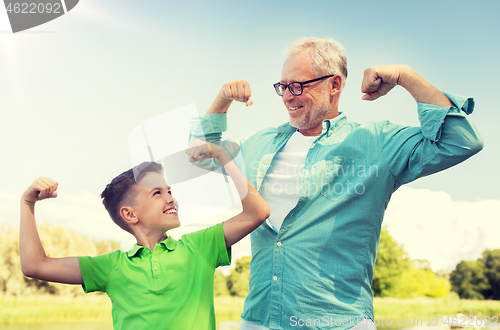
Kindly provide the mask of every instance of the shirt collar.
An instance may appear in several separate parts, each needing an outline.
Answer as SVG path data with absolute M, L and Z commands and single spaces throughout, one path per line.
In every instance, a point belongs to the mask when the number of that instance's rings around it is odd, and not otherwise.
M 175 249 L 177 241 L 170 236 L 168 236 L 167 239 L 164 240 L 159 243 L 163 245 L 169 250 L 170 251 L 176 250 Z
M 177 241 L 170 236 L 169 236 L 164 240 L 159 243 L 160 244 L 170 251 L 176 250 L 175 249 Z M 127 252 L 127 256 L 131 258 L 137 255 L 141 250 L 146 248 L 143 246 L 141 246 L 136 243 L 132 249 Z
M 327 119 L 323 120 L 322 125 L 322 133 L 323 135 L 326 131 L 328 135 L 329 135 L 336 131 L 336 130 L 340 128 L 346 123 L 347 119 L 345 115 L 341 112 L 340 111 L 339 115 L 331 119 Z M 297 130 L 295 127 L 291 126 L 289 122 L 288 122 L 281 125 L 277 128 L 278 133 L 284 133 Z
M 279 125 L 277 129 L 278 133 L 284 133 L 293 131 L 294 133 L 297 129 L 295 127 L 291 126 L 289 122 Z
M 339 129 L 346 123 L 347 119 L 345 115 L 341 112 L 340 111 L 339 115 L 331 119 L 329 119 L 323 120 L 322 125 L 322 134 L 327 133 L 328 137 L 329 136 Z
M 130 257 L 130 258 L 135 256 L 140 250 L 146 248 L 143 246 L 141 246 L 136 243 L 132 249 L 127 252 L 127 256 Z

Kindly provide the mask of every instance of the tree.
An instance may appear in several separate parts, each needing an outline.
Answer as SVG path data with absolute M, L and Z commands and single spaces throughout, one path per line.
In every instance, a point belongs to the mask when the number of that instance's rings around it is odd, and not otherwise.
M 227 285 L 227 280 L 225 276 L 223 275 L 221 271 L 217 270 L 216 269 L 214 276 L 214 296 L 225 296 L 229 295 L 229 291 Z
M 424 269 L 411 267 L 402 273 L 394 282 L 391 289 L 388 293 L 388 296 L 400 298 L 425 297 L 443 297 L 449 295 L 451 287 L 449 281 L 436 275 L 434 272 L 429 269 Z
M 459 263 L 450 275 L 450 279 L 453 289 L 461 298 L 470 299 L 491 299 L 500 300 L 500 249 L 491 250 L 487 249 L 482 253 L 482 258 L 475 261 L 463 261 Z
M 21 271 L 19 249 L 19 230 L 6 223 L 0 224 L 0 239 L 2 243 L 0 246 L 0 295 L 7 295 L 16 296 L 34 294 L 75 295 L 84 295 L 83 291 L 80 286 L 69 285 L 47 282 L 25 277 Z M 44 222 L 38 226 L 39 235 L 45 250 L 49 257 L 57 257 L 86 255 L 93 256 L 110 252 L 119 248 L 119 243 L 112 241 L 97 242 L 87 237 L 70 230 L 52 224 L 48 222 Z
M 380 241 L 374 273 L 374 278 L 372 284 L 372 289 L 375 296 L 388 297 L 408 298 L 413 297 L 441 297 L 449 295 L 451 286 L 448 280 L 437 275 L 431 270 L 430 263 L 426 260 L 411 260 L 406 253 L 401 245 L 396 243 L 385 228 L 382 228 Z
M 244 297 L 249 293 L 249 289 L 250 269 L 249 265 L 251 260 L 251 256 L 247 256 L 241 258 L 236 261 L 236 265 L 228 277 L 227 282 L 227 286 L 231 295 L 235 296 Z
M 489 289 L 485 290 L 484 295 L 486 299 L 491 299 L 500 300 L 500 249 L 491 250 L 487 249 L 482 253 L 482 257 L 481 261 L 485 264 L 485 275 L 488 280 L 490 287 Z
M 404 272 L 410 268 L 411 262 L 403 248 L 403 247 L 395 242 L 388 232 L 386 228 L 382 228 L 376 262 L 374 270 L 374 275 L 372 283 L 372 290 L 374 295 L 384 297 L 390 296 L 394 291 L 394 286 L 395 282 Z
M 452 290 L 456 292 L 461 298 L 468 299 L 477 299 L 481 300 L 484 299 L 484 292 L 490 289 L 490 284 L 485 274 L 486 268 L 483 262 L 479 260 L 474 261 L 461 261 L 452 272 L 450 275 L 450 281 L 452 285 Z

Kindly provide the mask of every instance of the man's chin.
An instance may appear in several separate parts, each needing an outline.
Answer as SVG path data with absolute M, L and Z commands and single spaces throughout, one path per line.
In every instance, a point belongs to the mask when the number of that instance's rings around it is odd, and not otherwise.
M 293 127 L 299 129 L 305 129 L 306 127 L 305 123 L 302 122 L 304 121 L 302 117 L 301 118 L 297 118 L 289 117 L 289 124 Z

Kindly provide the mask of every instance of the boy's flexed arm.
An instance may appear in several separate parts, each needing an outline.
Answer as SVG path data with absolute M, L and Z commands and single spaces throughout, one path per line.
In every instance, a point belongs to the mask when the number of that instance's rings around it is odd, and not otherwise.
M 47 281 L 57 282 L 71 284 L 83 284 L 78 257 L 58 258 L 48 258 L 40 240 L 34 215 L 34 211 L 35 203 L 44 199 L 57 197 L 57 191 L 58 183 L 50 178 L 40 177 L 22 194 L 21 202 L 20 238 L 19 243 L 22 273 L 26 276 Z
M 195 140 L 190 146 L 190 148 L 185 152 L 191 156 L 190 161 L 194 162 L 209 158 L 216 158 L 222 163 L 234 182 L 241 200 L 243 211 L 234 217 L 224 222 L 223 227 L 226 247 L 230 247 L 247 235 L 259 226 L 269 217 L 270 213 L 269 207 L 253 185 L 238 168 L 224 149 L 214 144 L 199 140 Z

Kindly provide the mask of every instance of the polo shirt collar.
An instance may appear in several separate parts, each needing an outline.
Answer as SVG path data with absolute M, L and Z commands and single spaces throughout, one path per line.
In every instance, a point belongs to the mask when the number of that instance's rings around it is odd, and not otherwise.
M 164 240 L 159 243 L 165 246 L 165 248 L 171 251 L 175 250 L 176 245 L 177 241 L 170 236 L 169 236 Z M 127 256 L 131 258 L 137 255 L 139 251 L 140 251 L 146 247 L 142 246 L 141 246 L 136 243 L 132 249 L 127 252 Z
M 170 236 L 168 236 L 167 239 L 164 240 L 159 243 L 163 245 L 169 250 L 170 251 L 176 250 L 175 249 L 177 241 Z
M 130 257 L 130 258 L 135 256 L 140 250 L 146 248 L 143 246 L 141 246 L 136 243 L 132 249 L 127 252 L 127 256 Z

